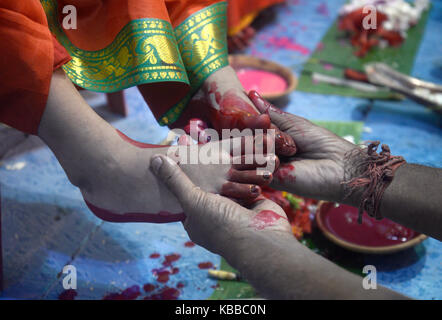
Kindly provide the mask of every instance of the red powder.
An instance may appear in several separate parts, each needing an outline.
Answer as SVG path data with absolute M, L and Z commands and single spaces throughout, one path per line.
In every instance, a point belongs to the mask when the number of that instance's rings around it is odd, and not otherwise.
M 213 264 L 210 262 L 201 262 L 203 263 L 199 263 L 198 266 L 201 269 L 208 269 L 213 268 Z
M 414 231 L 385 218 L 379 221 L 364 214 L 362 224 L 358 224 L 358 208 L 340 204 L 337 208 L 333 203 L 325 203 L 321 208 L 321 218 L 326 228 L 338 237 L 346 241 L 357 244 L 374 247 L 394 245 L 405 242 L 419 235 Z
M 188 248 L 193 247 L 195 246 L 195 243 L 191 241 L 188 241 L 184 243 L 185 248 L 186 247 L 190 247 Z
M 221 95 L 218 90 L 217 83 L 215 82 L 211 82 L 210 85 L 209 93 L 214 94 L 215 94 L 215 100 L 219 105 L 221 100 Z
M 141 295 L 140 288 L 138 285 L 134 285 L 124 290 L 121 294 L 124 298 L 126 300 L 135 300 L 139 296 Z
M 307 55 L 311 52 L 310 51 L 309 49 L 299 44 L 294 42 L 290 39 L 287 37 L 270 37 L 268 40 L 268 44 L 275 47 L 299 52 L 303 55 Z
M 174 254 L 167 255 L 166 254 L 165 259 L 162 264 L 164 265 L 162 266 L 171 266 L 173 262 L 177 261 L 181 256 L 180 254 L 172 253 Z
M 160 254 L 158 253 L 153 253 L 149 256 L 151 259 L 155 259 L 160 257 Z
M 156 288 L 156 286 L 152 284 L 148 283 L 146 283 L 143 287 L 144 291 L 147 292 L 151 292 L 155 290 Z
M 179 273 L 179 268 L 175 267 L 173 268 L 172 269 L 171 274 L 174 274 L 172 275 Z
M 319 5 L 316 9 L 317 13 L 318 13 L 324 16 L 328 16 L 329 14 L 329 10 L 327 5 L 325 2 L 320 4 Z
M 247 92 L 254 90 L 257 91 L 261 94 L 271 94 L 280 93 L 284 92 L 287 88 L 287 84 L 286 80 L 282 77 L 274 73 L 262 70 L 246 68 L 236 70 L 239 79 L 245 90 Z
M 76 290 L 72 289 L 67 289 L 69 290 L 64 290 L 58 297 L 59 300 L 74 300 L 77 295 L 77 294 Z
M 238 96 L 236 92 L 232 89 L 223 94 L 220 104 L 221 111 L 227 114 L 231 115 L 235 114 L 244 115 L 258 115 L 258 112 L 250 104 L 240 97 Z
M 257 128 L 268 129 L 271 125 L 269 116 L 259 114 L 255 108 L 251 104 L 241 97 L 238 94 L 233 88 L 224 93 L 221 98 L 219 105 L 219 109 L 208 106 L 209 114 L 209 118 L 213 128 L 219 132 L 223 129 L 230 128 L 236 128 L 240 130 L 247 128 Z M 204 108 L 204 105 L 200 106 Z
M 179 289 L 184 287 L 185 286 L 184 283 L 180 282 L 177 284 L 177 288 Z
M 271 226 L 275 225 L 278 220 L 282 218 L 286 220 L 286 218 L 270 210 L 262 210 L 264 211 L 260 211 L 252 220 L 252 224 L 251 222 L 250 227 L 252 227 L 258 230 L 261 230 Z
M 329 64 L 324 64 L 323 67 L 325 70 L 333 70 L 333 68 L 334 70 L 333 65 Z
M 141 294 L 139 285 L 134 285 L 124 290 L 120 293 L 110 293 L 103 297 L 103 300 L 134 300 L 138 298 Z
M 106 295 L 101 299 L 106 300 L 124 300 L 123 296 L 119 293 L 110 293 Z
M 178 299 L 179 295 L 180 295 L 180 291 L 174 288 L 169 287 L 165 286 L 159 293 L 150 295 L 145 297 L 144 300 L 174 300 Z
M 116 130 L 119 135 L 124 141 L 128 142 L 133 145 L 140 148 L 160 148 L 165 147 L 162 145 L 154 145 L 140 142 L 132 139 L 127 136 L 120 131 L 118 130 Z
M 294 171 L 295 167 L 291 164 L 282 164 L 277 171 L 275 176 L 279 181 L 284 182 L 294 183 L 296 181 L 296 177 L 291 173 Z
M 170 272 L 166 270 L 160 270 L 154 269 L 153 271 L 154 275 L 156 275 L 158 283 L 159 282 L 164 283 L 168 282 L 169 278 Z

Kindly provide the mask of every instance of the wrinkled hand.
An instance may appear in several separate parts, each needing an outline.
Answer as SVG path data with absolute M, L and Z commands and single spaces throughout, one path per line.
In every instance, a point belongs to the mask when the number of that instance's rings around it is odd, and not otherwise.
M 293 138 L 297 147 L 297 152 L 289 163 L 281 164 L 279 170 L 275 174 L 274 184 L 271 186 L 277 189 L 289 191 L 302 196 L 332 201 L 342 202 L 344 197 L 344 193 L 342 181 L 347 180 L 345 164 L 345 157 L 346 153 L 358 147 L 357 146 L 337 136 L 326 129 L 320 127 L 303 118 L 281 111 L 262 98 L 256 91 L 250 91 L 249 96 L 259 111 L 263 114 L 268 114 L 273 122 L 279 129 Z
M 159 180 L 163 182 L 169 190 L 179 201 L 186 215 L 184 226 L 190 237 L 194 242 L 217 254 L 226 255 L 236 243 L 238 239 L 242 238 L 249 232 L 291 234 L 291 229 L 284 211 L 274 202 L 267 200 L 256 202 L 251 210 L 245 208 L 225 197 L 206 192 L 195 186 L 176 163 L 165 155 L 156 155 L 152 158 L 151 165 L 152 170 Z

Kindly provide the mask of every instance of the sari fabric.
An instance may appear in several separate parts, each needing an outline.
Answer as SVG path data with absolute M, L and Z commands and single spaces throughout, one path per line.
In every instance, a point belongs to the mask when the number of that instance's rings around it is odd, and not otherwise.
M 38 0 L 16 1 L 0 1 L 0 102 L 0 121 L 21 131 L 32 134 L 37 134 L 39 124 L 45 108 L 48 95 L 50 82 L 53 71 L 70 60 L 69 54 L 58 42 L 49 31 L 45 13 Z
M 113 92 L 134 86 L 141 86 L 143 96 L 149 96 L 149 90 L 156 99 L 147 99 L 150 108 L 161 125 L 171 124 L 181 115 L 191 97 L 209 75 L 228 64 L 226 38 L 227 29 L 226 14 L 226 3 L 218 0 L 82 0 L 41 0 L 51 30 L 72 57 L 71 61 L 63 66 L 64 71 L 77 86 L 90 90 L 101 92 Z M 68 5 L 73 5 L 77 12 L 77 29 L 65 29 L 63 23 L 67 16 L 62 10 Z M 176 104 L 169 105 L 164 101 L 170 101 L 170 96 L 175 97 Z
M 151 93 L 154 98 L 148 101 L 150 108 L 161 125 L 171 124 L 181 115 L 190 99 L 209 75 L 228 64 L 226 37 L 227 30 L 226 13 L 226 2 L 217 0 L 30 0 L 24 1 L 0 0 L 0 40 L 2 44 L 0 60 L 0 121 L 25 132 L 36 134 L 46 104 L 52 71 L 61 66 L 67 75 L 76 86 L 89 90 L 101 92 L 114 92 L 137 85 L 143 95 Z M 72 28 L 72 16 L 76 17 L 76 28 Z M 175 101 L 170 106 L 163 101 Z
M 260 11 L 264 10 L 269 7 L 278 4 L 282 3 L 286 0 L 228 0 L 228 35 L 232 36 L 243 30 L 245 28 L 250 25 L 259 13 Z

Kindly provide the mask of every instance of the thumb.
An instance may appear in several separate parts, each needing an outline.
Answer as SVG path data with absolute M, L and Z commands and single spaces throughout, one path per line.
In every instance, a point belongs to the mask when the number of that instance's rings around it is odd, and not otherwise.
M 153 173 L 164 183 L 171 193 L 175 195 L 175 196 L 182 205 L 183 206 L 192 202 L 192 197 L 194 197 L 196 191 L 203 192 L 193 184 L 193 183 L 175 162 L 170 158 L 164 155 L 154 155 L 151 159 L 150 167 Z
M 251 90 L 248 95 L 249 99 L 253 102 L 254 106 L 258 109 L 260 113 L 269 115 L 272 122 L 282 131 L 287 131 L 290 127 L 287 120 L 287 116 L 288 114 L 275 107 L 269 102 L 260 96 L 258 92 Z

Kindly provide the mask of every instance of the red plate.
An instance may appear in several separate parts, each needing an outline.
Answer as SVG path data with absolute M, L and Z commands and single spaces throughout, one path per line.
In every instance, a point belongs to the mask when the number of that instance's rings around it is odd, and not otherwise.
M 399 251 L 413 246 L 421 242 L 428 237 L 396 223 L 388 219 L 376 220 L 364 214 L 362 224 L 358 224 L 358 209 L 347 205 L 331 203 L 332 202 L 321 202 L 317 209 L 316 218 L 318 226 L 327 238 L 339 245 L 347 249 L 358 252 L 384 254 Z

